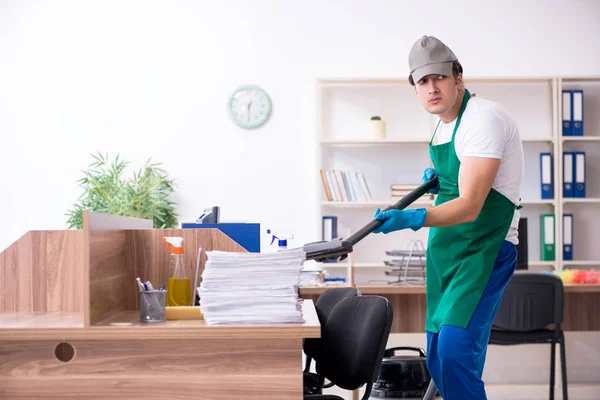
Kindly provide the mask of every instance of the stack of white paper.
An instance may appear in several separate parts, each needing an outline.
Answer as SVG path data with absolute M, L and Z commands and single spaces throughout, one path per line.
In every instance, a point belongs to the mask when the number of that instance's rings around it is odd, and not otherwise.
M 208 260 L 203 271 L 201 284 L 198 289 L 201 309 L 207 324 L 264 324 L 304 322 L 297 287 L 299 283 L 301 269 L 306 256 L 302 249 L 293 249 L 271 253 L 250 253 L 215 251 L 207 251 Z

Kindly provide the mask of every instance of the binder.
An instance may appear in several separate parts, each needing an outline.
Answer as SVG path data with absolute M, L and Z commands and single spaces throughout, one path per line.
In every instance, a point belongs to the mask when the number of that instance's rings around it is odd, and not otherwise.
M 330 241 L 337 238 L 337 216 L 322 216 L 322 241 Z
M 583 136 L 584 128 L 584 120 L 583 107 L 584 105 L 583 90 L 572 90 L 572 136 Z
M 562 90 L 562 132 L 563 136 L 573 136 L 572 114 L 573 116 L 573 102 L 572 100 L 573 96 L 572 91 L 568 90 Z
M 574 197 L 578 198 L 582 198 L 586 197 L 586 153 L 581 151 L 577 152 L 574 152 L 574 157 L 575 161 L 574 166 Z
M 573 260 L 573 215 L 570 213 L 566 214 L 563 214 L 563 260 Z
M 541 190 L 541 199 L 552 199 L 553 197 L 552 157 L 551 153 L 547 152 L 541 152 L 540 155 L 540 168 Z
M 338 228 L 338 216 L 322 216 L 322 241 L 330 241 L 338 237 Z M 333 263 L 337 261 L 334 258 L 329 260 L 324 260 L 323 263 Z
M 573 169 L 574 165 L 574 156 L 573 152 L 564 152 L 563 155 L 563 197 L 568 198 L 574 197 L 574 185 L 573 181 L 574 177 Z
M 540 219 L 541 256 L 540 254 L 541 261 L 555 261 L 555 243 L 554 214 L 541 214 Z
M 528 262 L 529 258 L 528 247 L 528 218 L 520 217 L 518 224 L 518 234 L 517 255 L 516 270 L 528 270 Z

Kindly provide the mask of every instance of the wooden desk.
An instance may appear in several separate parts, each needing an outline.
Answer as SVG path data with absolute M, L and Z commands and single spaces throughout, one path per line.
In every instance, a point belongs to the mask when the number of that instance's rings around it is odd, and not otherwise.
M 232 326 L 207 326 L 204 320 L 169 321 L 156 324 L 140 324 L 138 312 L 126 312 L 112 317 L 103 323 L 87 328 L 83 326 L 83 315 L 61 314 L 0 314 L 0 398 L 29 398 L 64 399 L 67 395 L 77 399 L 104 398 L 137 399 L 302 399 L 302 338 L 320 338 L 320 327 L 313 302 L 306 299 L 303 303 L 304 324 Z M 74 357 L 66 362 L 58 360 L 54 350 L 61 343 L 67 343 L 74 348 Z M 112 326 L 112 322 L 133 324 L 128 326 Z
M 0 399 L 141 399 L 145 400 L 182 399 L 220 400 L 241 399 L 302 399 L 302 339 L 320 337 L 320 327 L 313 302 L 308 300 L 303 303 L 304 323 L 266 326 L 252 325 L 207 326 L 204 320 L 184 320 L 153 324 L 139 323 L 139 295 L 135 279 L 149 280 L 157 287 L 167 282 L 169 275 L 169 253 L 164 251 L 163 236 L 184 236 L 187 276 L 194 276 L 198 248 L 202 248 L 201 266 L 206 262 L 206 250 L 246 251 L 218 229 L 152 229 L 152 221 L 95 213 L 84 213 L 84 230 L 30 231 L 0 254 L 0 391 Z
M 381 285 L 357 284 L 356 286 L 363 295 L 379 295 L 385 297 L 391 302 L 394 313 L 394 318 L 392 328 L 392 333 L 403 333 L 424 332 L 426 306 L 425 285 Z M 563 330 L 568 331 L 600 331 L 600 285 L 584 284 L 579 285 L 570 284 L 564 285 L 565 293 Z M 329 287 L 303 287 L 300 291 L 302 297 L 316 301 L 321 293 Z M 341 285 L 332 285 L 331 287 L 338 287 Z

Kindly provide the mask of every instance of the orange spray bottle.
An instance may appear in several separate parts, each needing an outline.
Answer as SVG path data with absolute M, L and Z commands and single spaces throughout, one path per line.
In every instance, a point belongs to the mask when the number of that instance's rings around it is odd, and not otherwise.
M 163 237 L 163 242 L 167 243 L 165 251 L 169 250 L 169 248 L 173 247 L 173 251 L 170 258 L 170 275 L 167 287 L 167 306 L 190 306 L 192 301 L 191 290 L 191 282 L 186 270 L 185 265 L 183 249 L 183 237 Z

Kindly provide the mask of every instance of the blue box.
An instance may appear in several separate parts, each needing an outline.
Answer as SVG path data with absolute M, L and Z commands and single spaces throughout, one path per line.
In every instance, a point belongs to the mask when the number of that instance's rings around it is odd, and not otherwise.
M 182 223 L 182 229 L 218 229 L 237 243 L 249 252 L 255 252 L 260 253 L 261 246 L 260 239 L 260 223 L 226 223 L 208 224 L 186 223 Z

